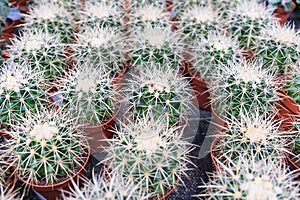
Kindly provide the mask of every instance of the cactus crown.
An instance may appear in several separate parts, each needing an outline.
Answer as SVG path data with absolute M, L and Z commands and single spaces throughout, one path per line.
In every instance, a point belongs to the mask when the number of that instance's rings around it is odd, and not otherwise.
M 6 66 L 1 69 L 0 76 L 0 112 L 1 126 L 8 126 L 16 121 L 15 120 L 20 116 L 18 115 L 25 116 L 29 112 L 34 112 L 36 108 L 46 107 L 47 99 L 43 81 L 43 76 L 39 73 L 34 72 L 25 65 L 18 65 L 10 64 L 6 63 Z
M 187 79 L 177 76 L 176 71 L 171 68 L 166 66 L 167 67 L 159 69 L 155 67 L 151 68 L 153 69 L 144 68 L 139 71 L 139 76 L 133 75 L 134 76 L 133 80 L 130 80 L 130 84 L 126 91 L 128 95 L 129 107 L 128 112 L 133 115 L 134 118 L 139 118 L 145 115 L 150 115 L 157 119 L 164 116 L 169 126 L 176 124 L 181 123 L 185 116 L 190 110 L 192 96 L 190 87 Z
M 71 119 L 68 114 L 61 111 L 37 111 L 37 114 L 28 115 L 24 118 L 21 119 L 18 125 L 13 126 L 11 146 L 13 154 L 17 160 L 17 170 L 19 175 L 28 182 L 35 184 L 55 184 L 61 179 L 67 176 L 72 176 L 77 172 L 78 168 L 82 166 L 88 155 L 86 153 L 88 148 L 83 135 L 75 125 L 75 119 Z
M 267 27 L 261 31 L 261 35 L 258 38 L 259 45 L 258 48 L 257 56 L 263 60 L 266 67 L 272 67 L 276 69 L 280 74 L 282 74 L 290 70 L 293 66 L 300 58 L 300 37 L 295 31 L 293 27 L 287 25 L 281 26 L 277 23 L 272 26 Z
M 233 35 L 237 37 L 239 41 L 242 48 L 247 49 L 251 48 L 255 48 L 256 46 L 255 36 L 259 36 L 261 31 L 264 27 L 272 25 L 275 19 L 272 15 L 272 11 L 266 9 L 264 5 L 259 3 L 255 0 L 245 0 L 240 2 L 233 8 L 229 12 L 229 19 L 227 22 L 227 24 L 231 30 Z
M 212 176 L 209 183 L 206 184 L 200 187 L 205 189 L 206 194 L 201 194 L 198 196 L 207 196 L 213 199 L 254 199 L 258 198 L 263 200 L 270 199 L 297 199 L 299 195 L 299 188 L 300 182 L 295 179 L 297 175 L 296 173 L 288 172 L 286 166 L 277 160 L 270 162 L 267 160 L 256 161 L 246 158 L 241 158 L 239 162 L 231 167 L 227 167 L 217 170 Z
M 300 105 L 300 67 L 296 67 L 296 65 L 293 72 L 291 72 L 291 79 L 287 80 L 285 87 L 286 88 L 284 88 L 288 95 L 293 98 L 298 105 Z
M 80 69 L 75 70 L 69 73 L 67 78 L 63 79 L 62 82 L 63 87 L 61 88 L 59 92 L 62 96 L 64 106 L 77 118 L 80 125 L 98 125 L 103 123 L 110 119 L 115 111 L 118 105 L 117 98 L 118 93 L 115 87 L 111 84 L 111 80 L 108 74 L 104 74 L 99 68 L 94 68 L 90 66 L 86 65 L 84 66 L 80 66 Z
M 181 18 L 182 24 L 182 30 L 185 37 L 188 41 L 191 41 L 198 40 L 198 37 L 203 38 L 207 37 L 208 33 L 211 32 L 216 31 L 220 29 L 218 22 L 218 17 L 217 13 L 213 10 L 212 6 L 210 4 L 206 6 L 197 6 L 193 7 L 182 14 Z
M 181 140 L 181 133 L 175 128 L 170 128 L 166 127 L 164 122 L 160 120 L 155 120 L 152 118 L 147 117 L 136 120 L 138 121 L 130 121 L 125 124 L 121 124 L 121 128 L 116 130 L 117 137 L 109 141 L 112 145 L 107 149 L 108 153 L 108 157 L 104 160 L 108 165 L 108 169 L 112 169 L 112 173 L 116 173 L 120 174 L 125 178 L 129 179 L 139 186 L 139 190 L 143 191 L 147 194 L 155 193 L 157 195 L 166 194 L 166 192 L 172 188 L 177 181 L 180 183 L 182 179 L 178 177 L 186 174 L 185 171 L 188 170 L 188 165 L 189 161 L 188 154 L 191 151 L 190 144 Z
M 242 60 L 238 63 L 231 62 L 227 65 L 222 65 L 216 78 L 218 83 L 212 86 L 211 92 L 213 96 L 212 101 L 215 106 L 217 111 L 223 111 L 228 118 L 234 117 L 238 118 L 242 112 L 245 114 L 250 112 L 257 111 L 261 114 L 272 111 L 274 102 L 278 99 L 276 88 L 277 83 L 274 79 L 274 73 L 270 70 L 266 70 L 262 69 L 263 63 L 258 61 L 247 62 Z
M 30 15 L 25 15 L 25 19 L 26 23 L 24 25 L 25 29 L 30 30 L 30 29 L 37 30 L 41 30 L 48 33 L 53 34 L 59 34 L 61 42 L 66 43 L 70 43 L 73 39 L 73 28 L 71 20 L 71 14 L 62 6 L 60 6 L 54 2 L 49 2 L 43 1 L 30 9 Z
M 85 31 L 81 33 L 76 35 L 77 44 L 74 47 L 74 55 L 77 60 L 80 64 L 87 62 L 92 66 L 96 68 L 100 67 L 106 72 L 112 73 L 110 75 L 114 75 L 119 72 L 120 72 L 123 67 L 123 58 L 122 54 L 123 48 L 123 42 L 124 38 L 120 35 L 116 29 L 104 28 L 97 26 L 92 27 L 87 27 Z
M 134 66 L 141 65 L 146 65 L 150 63 L 159 63 L 163 65 L 167 64 L 177 69 L 180 65 L 181 51 L 183 45 L 179 38 L 179 34 L 172 31 L 170 27 L 162 27 L 158 26 L 152 27 L 147 26 L 143 31 L 137 31 L 139 30 L 134 31 L 133 42 L 134 45 L 131 51 L 133 63 Z
M 207 38 L 204 38 L 194 46 L 194 71 L 204 78 L 211 79 L 216 73 L 217 68 L 221 65 L 226 65 L 230 62 L 237 60 L 239 56 L 240 58 L 241 53 L 237 41 L 229 36 L 226 36 L 226 34 L 218 32 L 212 32 L 207 35 Z
M 40 31 L 29 31 L 23 32 L 22 36 L 18 38 L 13 39 L 13 43 L 10 47 L 9 51 L 11 54 L 11 59 L 15 62 L 19 64 L 23 63 L 35 70 L 39 72 L 43 72 L 44 78 L 47 80 L 52 81 L 59 77 L 61 77 L 63 72 L 66 65 L 64 62 L 64 55 L 63 51 L 64 45 L 60 41 L 60 36 L 47 33 L 42 33 L 44 32 Z

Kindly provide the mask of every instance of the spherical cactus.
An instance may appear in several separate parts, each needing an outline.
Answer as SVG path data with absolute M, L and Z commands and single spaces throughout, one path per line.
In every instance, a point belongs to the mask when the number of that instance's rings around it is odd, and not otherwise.
M 63 6 L 59 6 L 56 2 L 49 2 L 43 1 L 30 9 L 29 14 L 25 16 L 25 21 L 24 28 L 27 30 L 33 29 L 34 30 L 40 30 L 52 34 L 60 34 L 61 42 L 66 43 L 72 42 L 74 29 L 71 15 Z
M 70 72 L 62 81 L 59 85 L 62 86 L 58 92 L 62 99 L 62 106 L 69 110 L 72 115 L 77 118 L 78 123 L 81 125 L 91 125 L 89 126 L 99 125 L 109 120 L 113 115 L 116 111 L 116 109 L 120 106 L 118 102 L 118 93 L 115 87 L 111 83 L 111 79 L 108 75 L 103 73 L 100 68 L 95 68 L 88 66 L 80 66 L 80 68 Z
M 123 22 L 122 21 L 123 11 L 121 7 L 116 5 L 117 4 L 109 4 L 104 2 L 92 1 L 87 1 L 86 0 L 84 9 L 81 13 L 81 17 L 80 22 L 82 30 L 83 30 L 87 27 L 92 27 L 96 25 L 102 27 L 116 28 L 120 30 L 122 27 Z
M 192 49 L 193 52 L 192 61 L 193 66 L 192 69 L 195 74 L 207 80 L 207 81 L 212 80 L 217 73 L 216 70 L 222 65 L 226 65 L 230 62 L 237 61 L 241 55 L 241 50 L 239 49 L 239 45 L 237 41 L 232 37 L 228 36 L 224 33 L 218 32 L 212 32 L 207 35 L 207 38 L 204 38 L 200 41 L 195 44 Z
M 139 118 L 148 115 L 154 116 L 155 119 L 160 118 L 164 115 L 164 120 L 166 120 L 169 126 L 176 124 L 182 123 L 190 110 L 192 102 L 191 90 L 187 79 L 183 77 L 177 75 L 177 71 L 173 70 L 172 68 L 168 67 L 161 68 L 159 64 L 150 68 L 144 68 L 139 71 L 139 75 L 134 75 L 133 73 L 133 78 L 130 82 L 128 88 L 125 89 L 127 96 L 129 107 L 127 113 L 134 118 Z
M 130 49 L 131 53 L 132 60 L 133 66 L 137 66 L 141 65 L 142 66 L 147 65 L 150 63 L 159 63 L 163 65 L 167 64 L 176 69 L 181 67 L 181 52 L 183 45 L 180 39 L 180 33 L 172 32 L 170 27 L 156 27 L 148 27 L 141 31 L 137 30 L 133 32 L 132 43 L 132 49 Z
M 47 33 L 43 33 L 42 31 L 24 31 L 20 37 L 12 40 L 12 44 L 9 48 L 10 56 L 12 61 L 19 64 L 25 64 L 31 68 L 39 73 L 43 72 L 44 78 L 48 81 L 54 81 L 58 78 L 63 76 L 64 70 L 68 67 L 65 61 L 66 59 L 63 50 L 66 46 L 60 42 L 60 36 Z
M 211 90 L 212 98 L 212 102 L 217 112 L 221 112 L 222 116 L 229 119 L 233 117 L 238 118 L 242 113 L 244 114 L 256 111 L 261 114 L 268 112 L 269 113 L 274 110 L 274 102 L 279 99 L 276 90 L 278 85 L 274 78 L 274 72 L 268 70 L 264 70 L 262 62 L 256 61 L 251 62 L 241 61 L 238 63 L 229 63 L 229 66 L 223 65 L 219 70 L 219 74 L 216 75 L 216 81 L 213 85 Z
M 82 166 L 88 158 L 88 145 L 83 135 L 76 126 L 76 119 L 70 118 L 68 114 L 59 110 L 53 111 L 37 110 L 35 114 L 28 115 L 20 120 L 18 125 L 13 126 L 12 137 L 9 147 L 12 154 L 16 159 L 16 168 L 17 172 L 22 179 L 28 183 L 37 184 L 54 184 L 63 180 L 67 177 L 72 177 Z
M 226 23 L 228 27 L 231 31 L 233 35 L 237 37 L 241 47 L 244 49 L 249 49 L 256 48 L 257 44 L 255 37 L 260 35 L 262 29 L 267 26 L 271 26 L 276 19 L 272 16 L 272 11 L 266 9 L 264 5 L 259 3 L 255 0 L 247 1 L 249 0 L 243 0 L 234 7 L 228 11 L 228 15 L 229 15 L 228 19 Z
M 270 199 L 278 199 L 282 200 L 289 199 L 299 199 L 299 188 L 300 182 L 296 178 L 298 175 L 292 172 L 288 172 L 287 167 L 281 162 L 277 160 L 271 162 L 264 160 L 258 162 L 253 160 L 245 159 L 241 159 L 241 161 L 233 166 L 220 169 L 213 173 L 209 182 L 200 187 L 204 189 L 203 193 L 200 194 L 199 197 L 207 197 L 210 199 L 228 199 L 232 200 L 237 199 L 257 199 L 257 198 L 265 200 Z
M 28 113 L 36 111 L 35 108 L 45 109 L 48 103 L 48 99 L 46 95 L 45 86 L 43 79 L 42 73 L 38 73 L 31 70 L 25 65 L 12 65 L 7 63 L 6 66 L 1 69 L 0 80 L 0 120 L 1 128 L 8 128 L 12 124 L 17 122 L 18 117 L 27 115 Z
M 79 34 L 76 34 L 76 38 L 77 44 L 73 44 L 74 50 L 74 54 L 73 58 L 80 65 L 87 62 L 92 66 L 96 68 L 102 68 L 105 72 L 109 72 L 111 75 L 115 75 L 119 73 L 123 70 L 123 63 L 124 57 L 123 59 L 124 43 L 124 37 L 116 29 L 102 28 L 98 26 L 92 27 L 87 27 L 85 31 Z
M 189 164 L 190 162 L 188 154 L 192 149 L 190 144 L 180 139 L 181 135 L 179 129 L 166 127 L 164 122 L 160 120 L 155 120 L 152 118 L 145 117 L 135 121 L 130 121 L 125 124 L 121 124 L 121 127 L 115 131 L 117 138 L 110 140 L 111 146 L 107 149 L 108 155 L 104 162 L 106 163 L 108 170 L 112 170 L 112 173 L 116 173 L 120 174 L 125 178 L 131 180 L 138 186 L 140 191 L 146 192 L 146 194 L 154 194 L 154 197 L 162 196 L 174 187 L 175 184 L 182 184 L 182 179 L 181 177 L 185 175 L 185 171 L 189 169 Z
M 256 55 L 264 61 L 265 67 L 271 67 L 277 69 L 278 73 L 282 74 L 291 70 L 296 62 L 300 60 L 300 37 L 295 31 L 293 27 L 286 25 L 281 27 L 279 23 L 277 23 L 272 26 L 270 26 L 262 30 L 260 35 L 257 40 L 259 44 Z
M 206 6 L 196 6 L 191 8 L 183 13 L 180 20 L 181 20 L 181 27 L 184 37 L 187 41 L 189 43 L 193 44 L 194 41 L 198 41 L 200 37 L 201 38 L 206 38 L 209 33 L 211 32 L 220 30 L 220 26 L 218 17 L 217 13 L 213 10 L 213 8 L 210 4 Z

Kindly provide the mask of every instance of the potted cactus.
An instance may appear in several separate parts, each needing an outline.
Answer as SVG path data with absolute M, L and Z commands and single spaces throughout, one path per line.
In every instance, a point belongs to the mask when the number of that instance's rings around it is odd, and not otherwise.
M 108 154 L 104 162 L 108 171 L 122 175 L 125 178 L 133 181 L 138 186 L 138 190 L 144 192 L 146 195 L 153 194 L 151 197 L 165 199 L 177 184 L 182 184 L 182 179 L 181 177 L 186 175 L 185 172 L 191 168 L 191 162 L 188 154 L 192 149 L 191 144 L 184 141 L 180 138 L 182 133 L 178 127 L 167 127 L 164 121 L 160 119 L 156 120 L 150 117 L 145 116 L 145 117 L 126 123 L 122 123 L 119 129 L 115 131 L 117 137 L 109 141 L 112 145 L 107 150 Z
M 19 179 L 49 200 L 54 200 L 57 198 L 61 198 L 61 190 L 64 189 L 68 190 L 71 179 L 76 180 L 78 174 L 83 173 L 84 168 L 87 163 L 90 153 L 88 144 L 85 138 L 76 125 L 76 119 L 70 117 L 68 113 L 60 110 L 58 111 L 37 110 L 36 113 L 29 114 L 25 117 L 21 117 L 17 125 L 12 125 L 14 129 L 9 133 L 13 136 L 4 146 L 9 149 L 8 151 L 13 157 Z
M 185 124 L 187 115 L 191 110 L 192 98 L 191 90 L 187 79 L 177 75 L 177 71 L 167 65 L 162 67 L 159 65 L 155 65 L 150 68 L 143 68 L 136 74 L 132 74 L 133 79 L 129 80 L 128 88 L 125 88 L 126 99 L 128 103 L 126 111 L 127 117 L 135 119 L 140 118 L 146 115 L 150 115 L 157 119 L 162 117 L 167 122 L 168 126 L 183 124 Z
M 71 13 L 70 13 L 62 6 L 52 1 L 51 2 L 43 1 L 35 6 L 30 8 L 29 14 L 24 14 L 25 18 L 25 23 L 22 27 L 26 30 L 40 30 L 43 32 L 53 34 L 60 34 L 60 41 L 64 43 L 71 43 L 74 39 L 74 30 Z

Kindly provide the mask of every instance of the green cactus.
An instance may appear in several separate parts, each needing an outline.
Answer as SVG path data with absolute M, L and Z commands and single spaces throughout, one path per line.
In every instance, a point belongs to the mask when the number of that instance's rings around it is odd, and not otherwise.
M 192 149 L 191 144 L 180 139 L 181 135 L 180 131 L 176 128 L 168 128 L 165 126 L 165 122 L 146 117 L 138 120 L 122 124 L 120 128 L 116 130 L 117 138 L 110 140 L 111 146 L 107 149 L 108 155 L 104 161 L 107 165 L 108 170 L 112 170 L 112 173 L 121 174 L 125 178 L 133 181 L 138 187 L 138 190 L 145 192 L 147 194 L 153 194 L 156 198 L 165 194 L 175 186 L 173 185 L 183 183 L 181 177 L 185 175 L 185 171 L 189 169 L 188 165 L 190 162 L 188 154 Z
M 286 85 L 284 87 L 285 90 L 290 97 L 294 99 L 297 104 L 300 105 L 300 73 L 297 71 L 291 73 L 291 79 L 287 80 Z
M 132 43 L 132 49 L 130 49 L 132 61 L 134 67 L 147 65 L 150 63 L 158 63 L 162 65 L 167 64 L 171 66 L 176 69 L 181 67 L 181 52 L 183 45 L 181 41 L 177 32 L 172 32 L 171 27 L 164 28 L 166 27 L 160 27 L 148 27 L 141 31 L 137 30 L 133 32 Z
M 175 11 L 177 15 L 181 16 L 184 12 L 186 12 L 190 9 L 194 7 L 201 6 L 208 6 L 211 2 L 211 0 L 173 0 L 173 7 L 174 7 L 173 11 Z
M 12 124 L 17 123 L 17 118 L 21 116 L 25 117 L 28 113 L 36 111 L 35 108 L 45 109 L 49 101 L 45 90 L 43 81 L 43 77 L 41 73 L 37 73 L 31 70 L 25 65 L 21 65 L 17 66 L 9 64 L 5 64 L 7 65 L 1 69 L 0 83 L 0 123 L 2 128 L 6 128 Z
M 25 31 L 20 38 L 14 38 L 12 44 L 9 48 L 10 56 L 12 61 L 19 64 L 25 64 L 30 67 L 34 70 L 38 72 L 43 72 L 45 80 L 52 82 L 63 76 L 64 73 L 67 68 L 66 57 L 63 52 L 65 45 L 60 42 L 60 36 L 56 34 L 56 35 L 45 33 L 41 31 Z
M 293 27 L 287 25 L 281 26 L 278 22 L 272 26 L 266 28 L 266 29 L 262 30 L 261 35 L 257 39 L 258 43 L 259 43 L 256 54 L 258 58 L 262 59 L 266 68 L 270 67 L 274 68 L 281 74 L 288 72 L 293 68 L 295 64 L 300 58 L 300 37 L 295 31 Z
M 9 4 L 7 0 L 0 0 L 0 22 L 3 23 L 5 22 L 7 17 L 9 13 Z
M 60 36 L 61 42 L 66 43 L 71 43 L 74 38 L 74 29 L 71 15 L 63 6 L 59 6 L 56 2 L 49 2 L 43 1 L 30 9 L 29 14 L 25 16 L 25 22 L 24 26 L 25 30 L 33 30 L 35 31 L 40 30 L 46 33 L 55 34 L 59 34 Z
M 76 126 L 76 120 L 69 117 L 68 113 L 65 113 L 60 110 L 54 111 L 38 110 L 36 114 L 29 115 L 21 119 L 19 124 L 13 127 L 12 135 L 13 135 L 10 147 L 13 155 L 16 157 L 16 169 L 18 174 L 26 181 L 33 184 L 54 184 L 64 177 L 71 177 L 77 172 L 88 158 L 88 145 L 83 135 Z

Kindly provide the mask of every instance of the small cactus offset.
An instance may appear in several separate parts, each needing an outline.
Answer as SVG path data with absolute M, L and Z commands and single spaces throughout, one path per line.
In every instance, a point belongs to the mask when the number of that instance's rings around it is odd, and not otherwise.
M 125 178 L 133 181 L 139 188 L 137 189 L 148 194 L 154 194 L 154 197 L 163 196 L 177 184 L 182 184 L 182 177 L 186 175 L 186 171 L 192 166 L 188 155 L 192 149 L 190 143 L 181 140 L 181 132 L 176 128 L 170 128 L 166 127 L 164 122 L 160 120 L 155 120 L 152 118 L 145 117 L 137 120 L 138 121 L 130 121 L 125 124 L 121 124 L 121 127 L 115 131 L 117 138 L 110 140 L 111 146 L 107 149 L 108 155 L 104 162 L 107 164 L 108 170 L 112 170 L 112 173 L 116 173 L 120 174 Z
M 20 119 L 20 124 L 13 126 L 12 137 L 9 147 L 12 154 L 16 159 L 16 169 L 21 178 L 29 183 L 36 184 L 54 184 L 67 177 L 73 176 L 81 167 L 87 159 L 88 145 L 83 135 L 76 126 L 76 120 L 69 117 L 68 113 L 65 113 L 61 111 L 47 111 L 37 110 L 35 114 L 28 115 L 24 118 Z
M 66 43 L 71 43 L 73 40 L 73 36 L 74 30 L 71 13 L 70 13 L 62 6 L 60 6 L 56 3 L 52 1 L 50 2 L 42 1 L 42 2 L 31 8 L 28 15 L 25 15 L 25 22 L 24 26 L 25 30 L 33 30 L 35 31 L 40 30 L 43 32 L 53 34 L 59 34 L 61 42 Z
M 238 118 L 242 114 L 258 111 L 259 114 L 272 113 L 274 109 L 274 102 L 279 99 L 276 91 L 277 83 L 274 79 L 274 71 L 263 69 L 263 64 L 259 61 L 247 62 L 242 60 L 237 63 L 231 62 L 228 66 L 224 65 L 219 68 L 219 74 L 216 78 L 216 83 L 211 87 L 212 101 L 212 105 L 214 105 L 217 112 L 222 112 L 227 119 L 233 118 L 231 117 Z
M 136 30 L 133 32 L 131 53 L 132 61 L 134 67 L 138 66 L 142 66 L 149 65 L 149 63 L 158 63 L 162 65 L 166 64 L 176 69 L 180 68 L 181 64 L 181 51 L 183 47 L 180 37 L 179 33 L 172 31 L 170 27 L 161 27 L 157 26 L 155 27 L 147 27 L 142 31 Z
M 66 46 L 60 42 L 60 37 L 61 36 L 47 33 L 43 33 L 42 31 L 24 31 L 21 37 L 13 39 L 9 49 L 10 56 L 12 61 L 19 64 L 23 64 L 23 63 L 39 73 L 43 72 L 44 78 L 48 81 L 54 81 L 63 75 L 64 71 L 67 67 L 63 50 Z
M 129 86 L 126 90 L 129 106 L 128 110 L 129 114 L 133 116 L 133 118 L 140 118 L 146 115 L 150 115 L 157 119 L 163 117 L 163 119 L 167 121 L 169 127 L 170 126 L 181 123 L 185 120 L 186 115 L 190 112 L 190 107 L 192 103 L 192 99 L 191 90 L 187 79 L 183 77 L 177 75 L 176 71 L 169 67 L 165 67 L 160 69 L 157 69 L 161 67 L 156 65 L 150 69 L 144 68 L 139 71 L 139 75 L 134 75 L 133 80 L 130 80 Z
M 74 59 L 79 65 L 83 64 L 87 62 L 91 67 L 100 68 L 106 72 L 111 74 L 112 76 L 116 75 L 122 71 L 124 66 L 123 65 L 124 57 L 123 59 L 124 43 L 124 37 L 119 33 L 117 29 L 104 28 L 97 26 L 92 27 L 87 27 L 85 31 L 76 35 L 76 39 L 77 43 L 73 45 L 74 53 Z
M 78 69 L 72 71 L 64 78 L 60 84 L 61 88 L 60 87 L 59 93 L 61 96 L 63 105 L 78 121 L 79 125 L 99 125 L 106 122 L 111 118 L 118 107 L 118 93 L 115 87 L 111 83 L 111 79 L 107 74 L 103 74 L 100 68 L 94 68 L 85 64 L 84 66 L 77 67 Z
M 193 47 L 193 71 L 199 76 L 203 78 L 208 80 L 212 80 L 217 72 L 215 71 L 222 65 L 226 65 L 230 62 L 237 61 L 241 55 L 241 50 L 239 49 L 239 45 L 237 41 L 232 37 L 228 36 L 224 33 L 218 32 L 212 32 L 207 35 L 207 38 L 204 38 Z
M 196 6 L 191 8 L 183 13 L 180 20 L 181 20 L 181 27 L 184 37 L 187 41 L 188 42 L 192 44 L 196 41 L 200 40 L 198 39 L 206 38 L 208 34 L 215 31 L 219 31 L 221 27 L 219 23 L 218 15 L 217 14 L 213 9 L 212 5 L 210 4 L 206 6 Z
M 259 44 L 258 46 L 256 55 L 263 60 L 266 68 L 270 67 L 275 68 L 278 72 L 280 74 L 286 73 L 292 69 L 296 62 L 298 62 L 300 58 L 300 37 L 295 31 L 293 27 L 287 25 L 281 26 L 278 22 L 272 26 L 270 26 L 262 30 L 260 36 L 256 38 Z
M 259 3 L 255 0 L 243 0 L 234 7 L 228 11 L 229 16 L 226 24 L 231 31 L 233 35 L 237 37 L 241 47 L 244 49 L 255 49 L 258 45 L 255 37 L 260 35 L 262 29 L 268 26 L 272 26 L 272 25 L 276 20 L 272 15 L 272 11 L 266 9 L 264 5 Z
M 6 63 L 6 66 L 1 69 L 0 76 L 0 122 L 1 128 L 6 128 L 12 124 L 16 123 L 19 116 L 24 116 L 31 112 L 36 112 L 35 108 L 43 109 L 47 108 L 48 100 L 44 86 L 42 73 L 38 73 L 31 70 L 25 65 L 18 65 L 10 64 Z
M 198 187 L 204 189 L 203 193 L 198 195 L 200 197 L 207 197 L 207 199 L 226 199 L 230 200 L 243 199 L 261 199 L 265 200 L 270 199 L 275 200 L 299 199 L 300 187 L 300 182 L 296 178 L 298 175 L 292 172 L 288 172 L 287 167 L 281 162 L 275 160 L 271 162 L 264 160 L 257 162 L 251 159 L 241 158 L 239 162 L 231 167 L 226 167 L 218 170 L 211 175 L 210 182 Z

